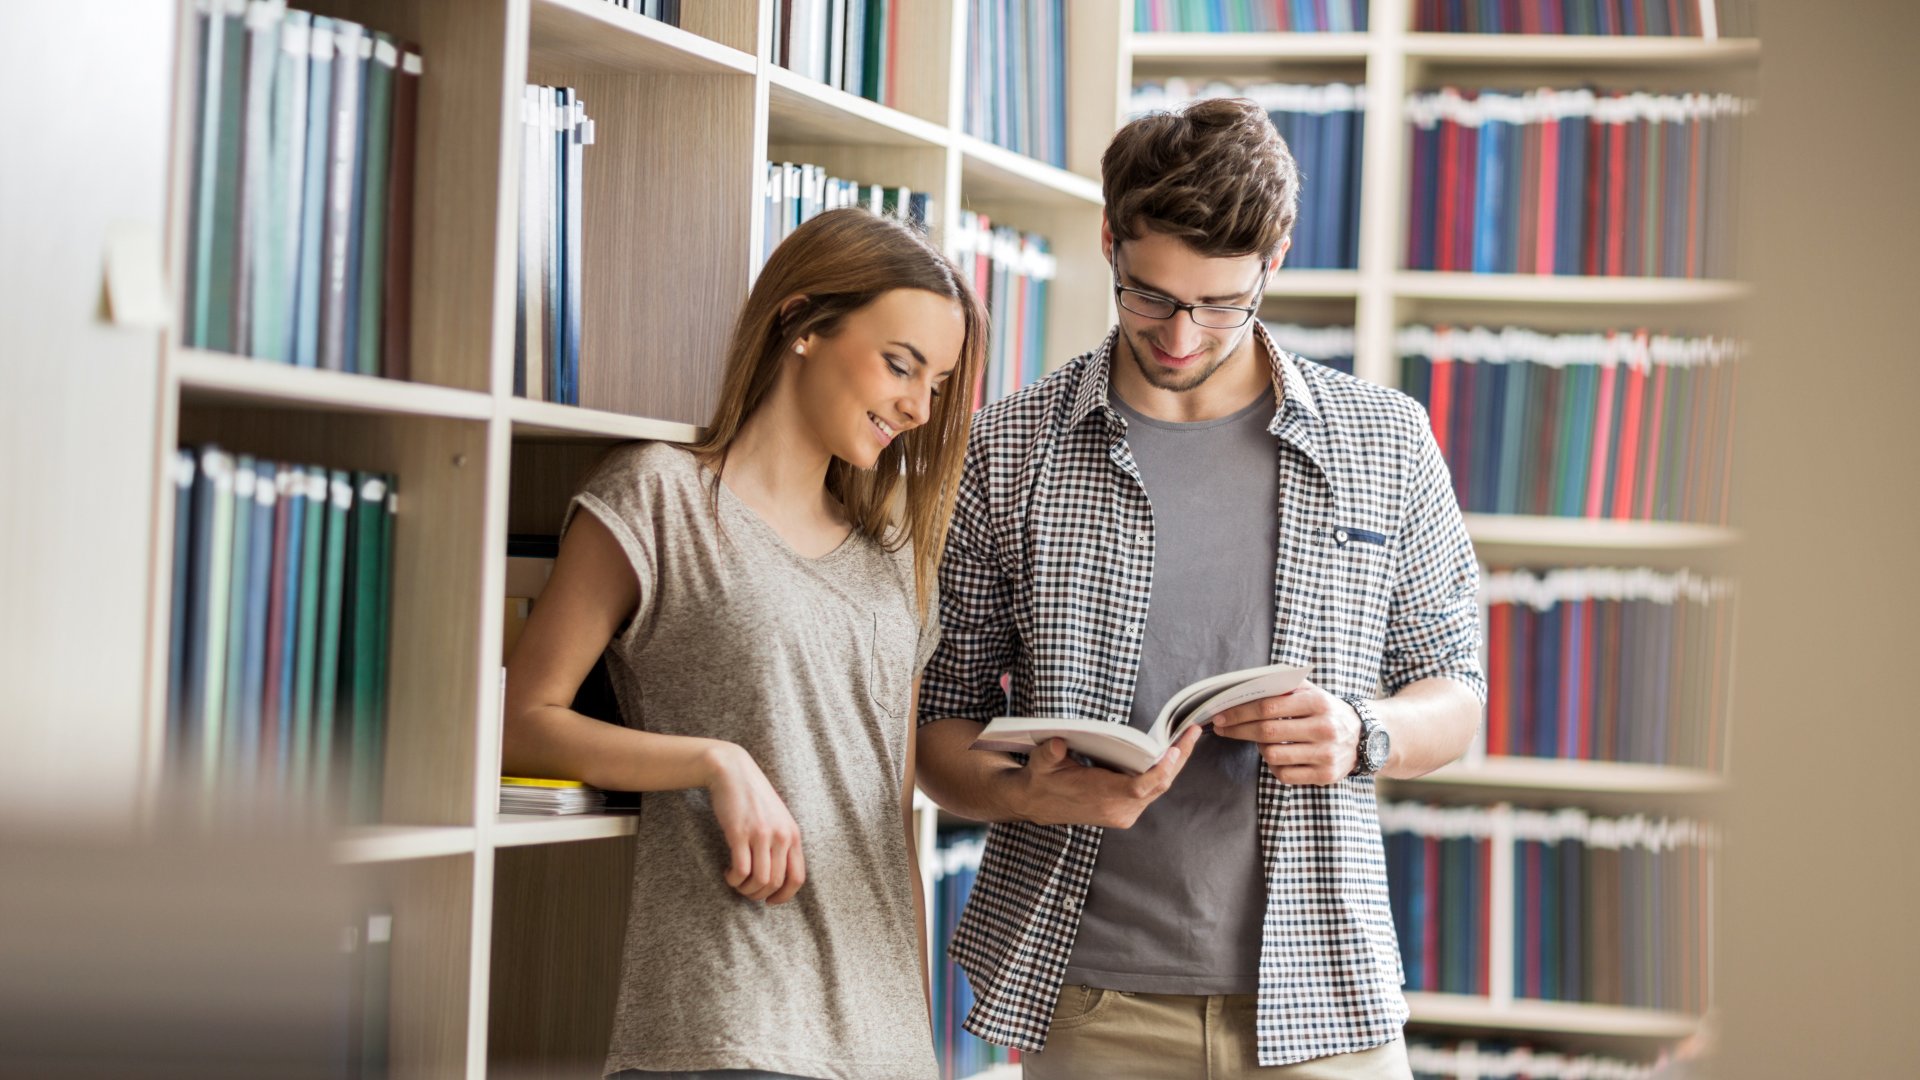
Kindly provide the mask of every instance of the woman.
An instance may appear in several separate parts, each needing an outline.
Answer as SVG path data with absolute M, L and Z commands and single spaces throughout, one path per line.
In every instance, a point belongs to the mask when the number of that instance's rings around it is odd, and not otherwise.
M 985 320 L 972 293 L 937 250 L 905 226 L 856 209 L 825 213 L 802 226 L 772 254 L 740 315 L 730 343 L 720 401 L 702 445 L 639 444 L 613 450 L 572 501 L 556 566 L 509 665 L 503 766 L 509 774 L 575 777 L 601 788 L 648 792 L 638 826 L 635 878 L 608 1074 L 807 1077 L 886 1080 L 937 1075 L 927 1023 L 925 946 L 911 836 L 912 689 L 938 638 L 935 576 L 964 453 L 971 388 L 985 349 Z M 598 723 L 568 708 L 583 678 L 604 651 L 627 727 Z

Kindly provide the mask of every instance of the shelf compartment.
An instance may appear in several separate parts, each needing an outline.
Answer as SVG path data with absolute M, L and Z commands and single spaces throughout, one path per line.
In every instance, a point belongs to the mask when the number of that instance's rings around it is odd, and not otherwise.
M 352 828 L 344 831 L 330 846 L 335 862 L 346 864 L 362 864 L 433 858 L 451 855 L 469 854 L 475 850 L 475 829 L 463 826 L 413 826 L 380 825 Z
M 1692 550 L 1728 547 L 1739 542 L 1739 532 L 1726 527 L 1674 522 L 1470 513 L 1463 515 L 1469 532 L 1476 544 L 1509 547 L 1656 550 Z
M 962 151 L 962 197 L 968 203 L 977 198 L 1098 209 L 1104 204 L 1100 183 L 1094 179 L 1056 167 L 1006 149 L 971 135 L 956 134 L 953 138 Z
M 1404 36 L 1404 52 L 1409 58 L 1448 64 L 1519 66 L 1708 67 L 1757 63 L 1761 53 L 1758 39 L 1705 39 L 1694 37 L 1644 37 L 1567 35 L 1477 34 L 1418 32 Z
M 605 0 L 533 0 L 528 54 L 533 65 L 602 74 L 655 74 L 688 75 L 753 74 L 757 63 L 752 55 L 708 39 L 700 34 L 631 12 Z
M 1698 769 L 1617 762 L 1488 756 L 1478 760 L 1457 762 L 1421 778 L 1393 780 L 1393 784 L 1492 790 L 1547 790 L 1585 793 L 1670 795 L 1718 793 L 1727 789 L 1728 779 L 1716 773 Z
M 1394 294 L 1405 299 L 1554 304 L 1633 305 L 1696 305 L 1733 303 L 1750 297 L 1752 288 L 1743 282 L 1689 279 L 1461 273 L 1430 271 L 1402 271 L 1394 277 Z
M 783 67 L 771 65 L 767 68 L 768 81 L 770 142 L 809 142 L 942 149 L 948 144 L 948 135 L 941 127 L 920 118 L 795 73 Z
M 180 348 L 172 351 L 170 364 L 185 400 L 190 403 L 234 402 L 268 404 L 303 410 L 393 414 L 483 421 L 492 414 L 493 400 L 484 393 L 326 370 L 297 367 L 204 350 Z
M 550 816 L 500 813 L 496 817 L 496 826 L 493 833 L 493 847 L 500 848 L 562 843 L 630 836 L 637 830 L 638 816 L 633 814 L 589 814 Z
M 1332 297 L 1347 298 L 1356 297 L 1362 289 L 1362 277 L 1359 271 L 1326 269 L 1290 269 L 1283 264 L 1281 269 L 1270 277 L 1264 294 L 1266 298 L 1315 297 Z
M 1692 1035 L 1700 1024 L 1696 1018 L 1678 1013 L 1595 1004 L 1518 1000 L 1503 1003 L 1476 996 L 1408 991 L 1405 996 L 1411 1009 L 1410 1023 L 1503 1030 L 1658 1039 L 1675 1039 Z
M 686 444 L 698 442 L 704 437 L 705 429 L 686 423 L 635 416 L 601 410 L 514 398 L 506 406 L 515 437 L 552 440 L 615 441 L 638 440 L 665 441 Z

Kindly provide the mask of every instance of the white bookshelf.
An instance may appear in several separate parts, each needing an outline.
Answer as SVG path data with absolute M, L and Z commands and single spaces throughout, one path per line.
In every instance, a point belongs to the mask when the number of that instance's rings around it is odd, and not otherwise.
M 1661 796 L 1714 794 L 1726 790 L 1728 782 L 1723 775 L 1700 769 L 1627 763 L 1515 757 L 1490 755 L 1475 759 L 1463 759 L 1417 779 L 1391 781 L 1395 793 L 1418 794 L 1424 789 L 1439 787 L 1497 793 L 1552 791 L 1588 794 Z
M 1508 999 L 1502 1000 L 1465 995 L 1410 992 L 1406 995 L 1414 1022 L 1431 1025 L 1548 1034 L 1565 1034 L 1661 1040 L 1683 1039 L 1698 1030 L 1699 1018 L 1684 1014 L 1601 1005 Z

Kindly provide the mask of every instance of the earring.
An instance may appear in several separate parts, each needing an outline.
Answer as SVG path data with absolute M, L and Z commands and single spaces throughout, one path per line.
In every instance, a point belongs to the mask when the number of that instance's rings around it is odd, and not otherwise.
M 806 355 L 806 347 L 804 343 L 797 343 L 794 347 L 795 353 L 802 356 Z

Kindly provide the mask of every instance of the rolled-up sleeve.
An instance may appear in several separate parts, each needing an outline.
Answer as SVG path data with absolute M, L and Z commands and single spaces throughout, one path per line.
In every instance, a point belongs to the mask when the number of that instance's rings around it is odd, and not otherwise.
M 1488 688 L 1480 661 L 1479 568 L 1451 481 L 1423 409 L 1419 410 L 1408 477 L 1407 514 L 1389 611 L 1382 665 L 1383 683 L 1392 694 L 1417 681 L 1434 677 L 1454 678 L 1468 685 L 1484 703 Z
M 941 641 L 923 675 L 919 708 L 920 723 L 956 716 L 985 722 L 1006 711 L 1001 676 L 1009 670 L 1016 640 L 1011 608 L 1013 588 L 999 554 L 993 531 L 985 437 L 976 429 L 962 477 L 939 573 Z

